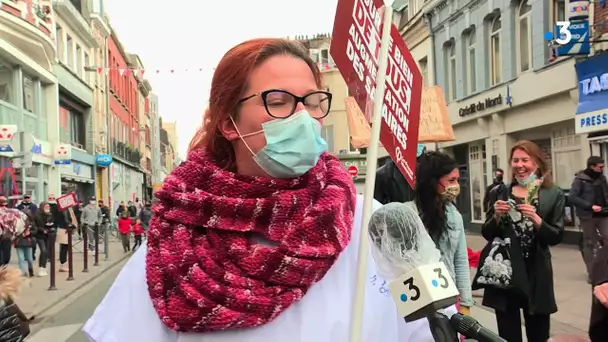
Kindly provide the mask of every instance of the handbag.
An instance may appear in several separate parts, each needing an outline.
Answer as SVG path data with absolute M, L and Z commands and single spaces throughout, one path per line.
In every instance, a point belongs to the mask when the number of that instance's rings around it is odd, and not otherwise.
M 492 241 L 487 244 L 481 251 L 479 265 L 475 276 L 472 283 L 472 289 L 475 290 L 488 287 L 504 289 L 509 289 L 513 287 L 513 269 L 511 253 L 512 244 L 510 238 L 495 237 Z

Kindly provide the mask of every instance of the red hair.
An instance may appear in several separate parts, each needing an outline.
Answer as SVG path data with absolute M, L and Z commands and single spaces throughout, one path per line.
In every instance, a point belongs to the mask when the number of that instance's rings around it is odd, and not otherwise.
M 296 41 L 272 38 L 255 39 L 244 42 L 230 49 L 224 56 L 218 65 L 213 76 L 209 100 L 209 107 L 204 114 L 202 126 L 191 140 L 188 153 L 194 150 L 203 149 L 215 159 L 220 167 L 233 170 L 235 166 L 235 157 L 232 145 L 221 133 L 219 128 L 221 123 L 231 115 L 235 115 L 240 100 L 244 95 L 249 77 L 252 71 L 263 62 L 271 57 L 279 55 L 289 55 L 301 59 L 306 62 L 312 71 L 319 90 L 323 86 L 321 73 L 303 45 Z

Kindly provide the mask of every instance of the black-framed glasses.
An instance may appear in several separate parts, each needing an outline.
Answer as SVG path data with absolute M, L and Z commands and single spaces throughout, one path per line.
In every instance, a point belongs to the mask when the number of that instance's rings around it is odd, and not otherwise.
M 239 104 L 257 96 L 261 96 L 267 113 L 272 117 L 281 119 L 289 117 L 294 114 L 298 103 L 302 103 L 313 118 L 318 119 L 322 119 L 328 115 L 331 107 L 332 94 L 325 91 L 316 91 L 301 97 L 295 95 L 285 90 L 273 89 L 259 92 L 246 97 L 240 100 Z

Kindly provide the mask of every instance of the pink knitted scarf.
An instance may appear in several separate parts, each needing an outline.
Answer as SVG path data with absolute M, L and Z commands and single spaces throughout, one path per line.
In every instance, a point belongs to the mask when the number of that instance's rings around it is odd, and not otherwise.
M 274 179 L 239 175 L 219 168 L 211 158 L 202 151 L 191 152 L 189 158 L 167 177 L 163 186 L 155 195 L 160 201 L 154 208 L 155 215 L 150 224 L 147 260 L 147 283 L 153 304 L 162 322 L 172 330 L 186 332 L 205 332 L 261 326 L 271 321 L 303 297 L 312 285 L 321 280 L 350 241 L 356 198 L 356 192 L 352 180 L 337 158 L 328 154 L 323 154 L 317 165 L 305 175 L 294 179 Z

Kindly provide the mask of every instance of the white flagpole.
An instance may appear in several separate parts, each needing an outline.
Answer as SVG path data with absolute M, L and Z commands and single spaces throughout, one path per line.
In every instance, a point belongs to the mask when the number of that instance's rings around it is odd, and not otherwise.
M 378 152 L 380 140 L 380 135 L 382 119 L 382 110 L 386 85 L 386 76 L 389 54 L 389 48 L 392 25 L 393 11 L 392 6 L 393 0 L 385 0 L 383 24 L 380 50 L 378 62 L 378 70 L 376 82 L 376 91 L 374 95 L 374 101 L 372 127 L 372 134 L 367 153 L 367 166 L 366 179 L 364 193 L 363 216 L 362 225 L 360 229 L 361 235 L 358 256 L 358 265 L 357 282 L 353 308 L 353 315 L 351 325 L 350 342 L 361 342 L 362 340 L 365 292 L 365 288 L 367 283 L 367 269 L 369 248 L 368 225 L 371 217 L 373 205 Z

